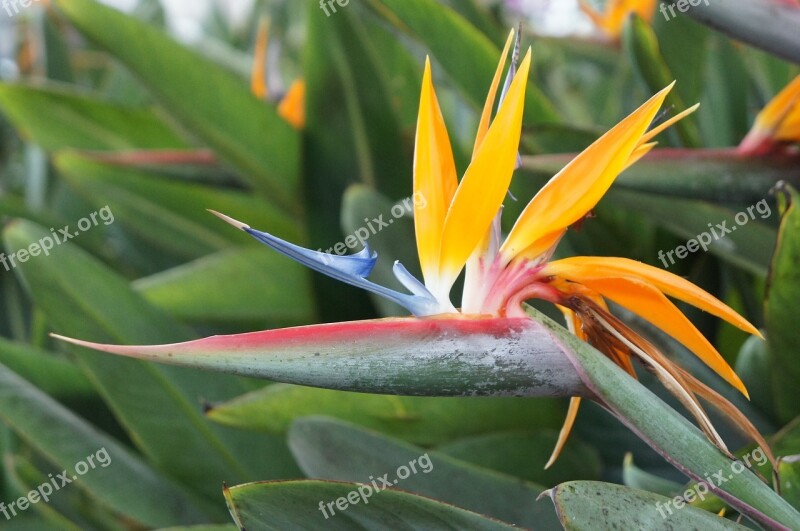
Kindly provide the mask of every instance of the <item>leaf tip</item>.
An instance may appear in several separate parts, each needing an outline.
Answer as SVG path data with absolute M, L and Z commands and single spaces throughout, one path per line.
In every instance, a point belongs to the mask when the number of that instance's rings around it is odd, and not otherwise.
M 243 231 L 250 228 L 249 225 L 243 223 L 221 213 L 211 209 L 206 209 L 211 213 L 224 221 L 237 228 Z

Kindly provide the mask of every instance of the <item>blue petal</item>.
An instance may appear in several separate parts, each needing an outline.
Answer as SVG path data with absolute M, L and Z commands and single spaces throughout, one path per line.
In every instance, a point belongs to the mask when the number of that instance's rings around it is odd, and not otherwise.
M 246 226 L 240 227 L 252 236 L 273 249 L 299 262 L 316 271 L 351 285 L 359 287 L 391 300 L 404 307 L 416 316 L 434 315 L 441 312 L 440 306 L 433 296 L 417 281 L 424 291 L 412 290 L 415 294 L 411 295 L 398 292 L 373 283 L 365 278 L 372 270 L 377 259 L 377 253 L 370 253 L 368 246 L 358 253 L 353 255 L 339 256 L 306 249 L 276 237 L 268 233 L 256 230 Z M 414 278 L 406 271 L 408 277 Z
M 433 299 L 434 297 L 432 293 L 426 288 L 426 286 L 410 273 L 399 261 L 395 261 L 393 268 L 393 272 L 395 276 L 401 284 L 415 295 Z

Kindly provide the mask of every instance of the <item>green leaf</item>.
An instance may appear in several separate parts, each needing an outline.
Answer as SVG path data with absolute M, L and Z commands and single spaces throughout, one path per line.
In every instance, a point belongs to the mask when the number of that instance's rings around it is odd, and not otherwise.
M 252 244 L 252 239 L 232 229 L 207 212 L 209 208 L 246 219 L 255 226 L 268 227 L 271 233 L 295 240 L 299 238 L 296 222 L 258 198 L 242 192 L 221 189 L 216 187 L 178 181 L 142 170 L 107 164 L 73 152 L 59 154 L 55 162 L 69 184 L 99 208 L 107 205 L 115 217 L 113 221 L 123 225 L 142 239 L 167 252 L 184 257 L 197 258 L 206 254 L 230 247 L 237 243 Z
M 207 517 L 191 498 L 166 478 L 157 474 L 127 449 L 108 436 L 102 433 L 4 367 L 0 364 L 0 419 L 11 428 L 53 464 L 68 471 L 67 480 L 74 478 L 69 484 L 63 486 L 63 479 L 58 480 L 58 488 L 83 488 L 103 503 L 143 525 L 162 526 L 183 522 L 202 522 Z M 87 467 L 82 475 L 76 468 L 82 461 Z M 89 455 L 95 460 L 95 468 L 87 464 Z M 53 477 L 60 471 L 53 471 Z
M 150 303 L 164 310 L 177 319 L 198 324 L 219 324 L 236 325 L 240 328 L 267 323 L 273 326 L 305 323 L 314 320 L 315 307 L 308 270 L 301 265 L 261 246 L 257 248 L 237 248 L 229 249 L 136 281 L 133 285 Z M 272 281 L 279 278 L 280 282 Z
M 743 344 L 736 359 L 735 372 L 740 375 L 751 397 L 753 404 L 762 411 L 769 412 L 775 411 L 774 399 L 775 393 L 773 389 L 773 377 L 771 369 L 771 357 L 765 341 L 755 336 L 751 336 Z
M 393 35 L 380 26 L 370 28 L 361 17 L 354 17 L 350 10 L 344 10 L 325 23 L 331 26 L 328 40 L 329 50 L 341 89 L 341 98 L 347 112 L 347 125 L 353 137 L 354 157 L 358 163 L 360 181 L 375 187 L 391 197 L 399 197 L 410 192 L 412 171 L 412 147 L 400 128 L 400 118 L 395 103 L 398 98 L 392 93 L 393 81 L 398 74 L 388 70 L 377 50 L 389 48 L 396 57 L 402 53 L 408 54 Z M 415 103 L 418 98 L 418 86 L 412 90 L 402 94 L 406 100 L 408 92 L 412 92 Z M 405 62 L 403 57 L 397 57 L 398 62 Z
M 153 149 L 179 149 L 188 147 L 187 143 L 160 117 L 152 109 L 118 105 L 106 102 L 95 96 L 63 87 L 37 87 L 22 85 L 0 84 L 0 107 L 12 122 L 26 138 L 49 151 L 67 148 L 100 150 Z
M 363 147 L 357 148 L 350 114 L 355 108 L 340 102 L 348 101 L 337 65 L 342 61 L 341 41 L 338 26 L 333 25 L 315 2 L 298 3 L 307 9 L 308 36 L 302 68 L 307 80 L 306 106 L 307 114 L 306 136 L 309 140 L 304 146 L 303 168 L 304 174 L 304 199 L 307 205 L 315 205 L 306 218 L 309 240 L 324 250 L 333 246 L 344 238 L 340 228 L 341 199 L 347 186 L 366 178 L 361 173 L 365 165 L 363 158 L 367 150 Z M 366 293 L 323 275 L 312 275 L 321 322 L 362 319 L 374 316 L 374 309 Z M 341 304 L 341 300 L 347 300 L 348 304 Z
M 286 433 L 293 421 L 303 416 L 323 415 L 347 421 L 421 445 L 433 445 L 463 437 L 522 427 L 559 427 L 564 411 L 558 402 L 544 399 L 496 398 L 479 397 L 447 398 L 415 397 L 355 393 L 282 384 L 275 384 L 247 394 L 226 403 L 217 405 L 206 413 L 209 418 L 224 425 L 279 434 Z
M 68 400 L 78 398 L 84 398 L 95 394 L 92 385 L 79 368 L 69 361 L 58 357 L 53 353 L 40 350 L 27 344 L 14 342 L 0 338 L 0 363 L 16 373 L 44 392 L 61 400 Z
M 487 37 L 451 8 L 433 0 L 369 0 L 370 5 L 389 22 L 402 30 L 411 32 L 429 48 L 430 52 L 443 67 L 469 100 L 478 108 L 483 107 L 491 80 L 500 58 L 501 49 Z M 529 82 L 527 90 L 524 123 L 529 126 L 545 123 L 557 123 L 561 121 L 550 103 L 534 82 Z
M 783 58 L 796 63 L 800 62 L 800 43 L 798 43 L 796 30 L 800 25 L 800 12 L 793 3 L 781 0 L 752 0 L 746 3 L 735 0 L 716 0 L 695 6 L 691 6 L 685 14 L 736 40 L 748 43 Z M 671 0 L 670 4 L 674 4 L 680 0 Z
M 794 455 L 781 458 L 778 471 L 781 485 L 781 495 L 798 510 L 800 510 L 800 455 Z
M 449 503 L 526 528 L 542 527 L 551 529 L 557 525 L 551 506 L 535 501 L 543 487 L 514 477 L 479 468 L 437 452 L 415 447 L 351 425 L 322 417 L 313 417 L 295 421 L 288 435 L 290 448 L 306 476 L 321 479 L 369 483 L 372 478 L 381 478 L 395 487 Z M 378 480 L 375 485 L 386 485 Z
M 663 59 L 660 49 L 657 36 L 650 25 L 637 15 L 631 15 L 625 25 L 623 35 L 623 42 L 630 58 L 649 93 L 656 93 L 672 83 L 676 79 Z M 693 117 L 688 117 L 673 125 L 674 130 L 678 132 L 683 146 L 696 148 L 700 146 L 700 134 L 694 121 Z M 673 90 L 666 99 L 665 104 L 674 108 L 676 114 L 689 108 L 677 90 Z
M 740 82 L 753 76 L 752 69 L 745 64 L 740 46 L 721 35 L 711 35 L 708 62 L 705 75 L 697 78 L 705 81 L 701 107 L 698 112 L 698 116 L 704 136 L 704 145 L 708 147 L 721 147 L 737 145 L 746 135 L 751 126 L 751 113 L 755 104 L 748 98 L 748 83 Z M 691 44 L 690 39 L 681 39 Z M 773 158 L 768 156 L 766 163 Z
M 548 470 L 543 469 L 557 443 L 558 432 L 553 430 L 542 430 L 541 424 L 517 422 L 514 428 L 520 431 L 492 433 L 463 438 L 435 448 L 439 452 L 475 465 L 544 485 L 549 486 L 572 479 L 598 479 L 601 473 L 602 463 L 596 450 L 572 435 L 563 449 L 557 461 Z M 535 427 L 536 431 L 522 432 L 521 430 Z
M 654 474 L 649 473 L 637 467 L 633 461 L 633 454 L 629 452 L 625 456 L 623 464 L 623 482 L 625 486 L 651 492 L 669 497 L 684 490 L 681 484 L 660 477 Z
M 249 529 L 282 531 L 288 529 L 313 529 L 322 528 L 333 531 L 384 531 L 388 529 L 424 529 L 428 531 L 451 531 L 455 529 L 467 529 L 475 531 L 510 531 L 518 528 L 463 509 L 401 491 L 385 490 L 366 499 L 366 504 L 350 493 L 357 492 L 360 486 L 366 494 L 365 487 L 356 483 L 348 483 L 306 480 L 254 483 L 236 486 L 226 490 L 226 497 L 231 514 L 240 529 Z M 326 513 L 315 514 L 320 504 L 333 502 L 331 511 L 325 505 Z M 345 511 L 341 511 L 334 503 L 341 498 L 347 503 Z M 346 502 L 348 494 L 359 501 L 355 503 Z
M 703 71 L 711 55 L 709 51 L 709 39 L 713 32 L 700 24 L 686 17 L 677 17 L 668 21 L 658 13 L 651 23 L 656 33 L 661 57 L 678 82 L 675 88 L 686 102 L 693 103 L 700 99 L 704 86 Z
M 551 329 L 554 336 L 573 346 L 565 352 L 582 374 L 586 383 L 595 394 L 598 400 L 622 422 L 665 457 L 684 474 L 697 481 L 703 481 L 706 475 L 720 470 L 722 474 L 731 469 L 732 462 L 693 425 L 608 359 L 596 351 L 581 347 L 581 342 L 556 323 L 533 309 L 528 310 L 538 320 Z M 753 519 L 768 526 L 782 524 L 791 528 L 800 525 L 800 514 L 751 472 L 746 469 L 739 473 L 729 473 L 730 477 L 724 483 L 712 485 L 711 490 L 739 511 Z
M 737 530 L 746 530 L 747 528 L 708 512 L 689 506 L 677 508 L 672 499 L 644 491 L 603 482 L 575 481 L 560 485 L 549 492 L 564 527 L 567 531 L 580 530 L 593 530 L 642 529 L 666 531 L 676 529 L 700 529 L 712 531 Z
M 796 385 L 800 378 L 800 336 L 797 332 L 797 325 L 794 319 L 800 294 L 800 216 L 800 196 L 794 188 L 788 188 L 784 195 L 788 205 L 782 217 L 777 246 L 772 259 L 765 306 L 765 322 L 767 342 L 771 361 L 772 385 L 777 416 L 786 423 L 800 413 L 800 388 Z
M 614 206 L 643 214 L 680 238 L 687 238 L 682 251 L 680 247 L 659 250 L 658 259 L 665 268 L 671 267 L 690 256 L 705 252 L 700 240 L 705 241 L 707 251 L 733 264 L 760 276 L 766 276 L 768 263 L 776 238 L 775 230 L 761 221 L 773 213 L 766 199 L 758 205 L 759 211 L 752 207 L 750 216 L 745 209 L 737 211 L 717 206 L 704 201 L 673 198 L 624 190 L 613 190 L 606 196 L 606 201 Z M 718 226 L 722 224 L 731 232 L 727 233 Z M 686 245 L 694 245 L 694 251 Z M 696 243 L 689 244 L 690 239 Z
M 250 95 L 246 81 L 237 78 L 225 69 L 182 46 L 154 27 L 92 0 L 60 0 L 56 3 L 78 29 L 128 67 L 161 101 L 166 109 L 231 165 L 257 189 L 266 194 L 275 203 L 290 211 L 294 209 L 298 184 L 299 134 L 280 118 L 274 108 Z
M 753 204 L 768 197 L 771 189 L 781 180 L 800 187 L 800 156 L 782 156 L 757 158 L 737 156 L 732 150 L 690 150 L 656 149 L 623 173 L 616 181 L 617 187 L 667 196 L 709 200 L 718 203 L 734 203 Z M 523 168 L 549 178 L 574 158 L 574 154 L 546 155 L 523 158 Z
M 236 481 L 291 474 L 294 470 L 284 443 L 274 438 L 257 438 L 225 429 L 206 420 L 202 415 L 201 406 L 204 400 L 217 401 L 234 397 L 249 389 L 242 381 L 203 373 L 155 366 L 147 363 L 118 359 L 74 348 L 78 363 L 94 383 L 138 448 L 159 468 L 212 499 L 216 497 L 217 487 L 223 480 Z M 192 336 L 190 332 L 132 292 L 127 282 L 69 243 L 65 243 L 51 250 L 50 256 L 36 256 L 15 270 L 56 331 L 83 337 L 92 337 L 127 343 L 133 342 L 175 341 Z M 6 228 L 4 236 L 7 247 L 15 252 L 48 235 L 47 231 L 26 221 L 17 221 Z M 288 458 L 267 463 L 255 453 L 254 448 Z
M 231 524 L 232 525 L 209 525 L 187 526 L 173 527 L 167 528 L 163 528 L 156 531 L 237 531 L 237 527 Z

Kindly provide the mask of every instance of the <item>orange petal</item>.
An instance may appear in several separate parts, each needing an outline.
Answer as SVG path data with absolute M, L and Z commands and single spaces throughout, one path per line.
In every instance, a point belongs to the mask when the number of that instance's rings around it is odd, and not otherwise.
M 582 282 L 586 279 L 621 278 L 627 277 L 640 278 L 645 280 L 667 295 L 685 302 L 722 319 L 748 333 L 763 337 L 756 328 L 734 310 L 712 295 L 685 279 L 661 269 L 631 259 L 612 257 L 572 257 L 548 263 L 543 274 L 567 278 L 576 282 Z
M 561 429 L 554 449 L 548 461 L 543 468 L 547 469 L 553 465 L 562 451 L 575 422 L 581 401 L 581 397 L 571 397 L 568 411 L 563 425 Z
M 286 95 L 278 106 L 278 114 L 286 121 L 297 129 L 302 129 L 305 125 L 305 92 L 306 88 L 304 80 L 296 80 L 290 87 Z
M 512 29 L 508 37 L 501 55 L 501 59 L 495 72 L 483 110 L 477 132 L 472 156 L 475 157 L 488 131 L 497 91 L 502 75 L 509 49 L 514 39 L 515 31 Z
M 529 203 L 515 224 L 500 250 L 509 261 L 536 241 L 544 236 L 568 227 L 580 219 L 596 205 L 610 187 L 619 173 L 624 169 L 674 83 L 656 95 L 581 153 L 545 185 Z
M 531 64 L 531 50 L 529 49 L 490 128 L 476 156 L 468 168 L 456 192 L 446 218 L 442 236 L 442 247 L 440 257 L 440 268 L 443 286 L 450 288 L 472 252 L 485 236 L 505 197 L 515 168 L 520 140 L 526 88 Z
M 627 170 L 629 168 L 650 152 L 658 143 L 656 142 L 651 142 L 643 144 L 636 148 L 630 157 L 623 171 Z
M 585 0 L 580 0 L 579 4 L 581 11 L 589 17 L 595 25 L 600 28 L 604 28 L 605 21 L 603 15 L 590 6 Z
M 652 129 L 642 136 L 640 143 L 641 146 L 649 142 L 659 134 L 675 123 L 681 120 L 687 116 L 695 112 L 699 108 L 700 104 L 698 103 L 693 106 L 681 112 L 665 121 Z
M 672 302 L 668 299 L 654 286 L 640 279 L 619 277 L 621 278 L 581 278 L 580 283 L 588 287 L 645 319 L 671 336 L 684 345 L 729 383 L 748 396 L 745 386 L 727 362 Z
M 423 197 L 425 201 L 414 201 L 414 217 L 417 245 L 420 262 L 426 285 L 433 291 L 438 291 L 439 271 L 439 260 L 443 229 L 447 212 L 458 184 L 455 165 L 449 138 L 433 85 L 429 58 L 426 59 L 420 101 L 416 135 L 413 186 L 415 196 Z
M 582 11 L 590 17 L 595 25 L 611 37 L 616 38 L 620 36 L 626 20 L 631 13 L 636 13 L 648 22 L 652 20 L 655 10 L 656 4 L 656 0 L 608 0 L 605 11 L 602 15 L 598 13 L 586 4 L 585 0 L 581 0 L 580 4 Z
M 268 98 L 268 88 L 266 84 L 266 69 L 268 42 L 268 38 L 269 22 L 267 18 L 262 18 L 259 23 L 251 79 L 251 92 L 258 98 L 264 100 Z
M 764 130 L 769 130 L 773 131 L 780 127 L 780 125 L 793 110 L 800 105 L 800 76 L 797 76 L 794 80 L 769 102 L 756 118 L 755 127 Z

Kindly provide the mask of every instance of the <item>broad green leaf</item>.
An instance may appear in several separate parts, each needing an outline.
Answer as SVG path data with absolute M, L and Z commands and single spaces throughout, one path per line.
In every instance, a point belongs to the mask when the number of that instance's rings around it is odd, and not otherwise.
M 634 463 L 632 453 L 627 453 L 623 463 L 623 482 L 625 486 L 658 494 L 669 497 L 683 491 L 684 487 L 680 484 L 666 479 L 638 468 Z
M 308 240 L 316 247 L 324 250 L 333 247 L 345 238 L 340 229 L 341 199 L 347 187 L 364 179 L 360 169 L 366 164 L 353 154 L 366 152 L 364 148 L 357 149 L 349 112 L 356 107 L 341 104 L 346 98 L 337 66 L 343 59 L 335 56 L 342 53 L 338 29 L 314 2 L 303 3 L 307 12 L 307 38 L 302 68 L 307 82 L 306 103 L 307 121 L 305 133 L 308 141 L 304 146 L 303 168 L 304 174 L 304 198 L 307 205 L 314 205 L 305 219 L 308 232 Z M 312 278 L 319 307 L 319 317 L 322 322 L 363 319 L 374 316 L 374 309 L 366 293 L 323 275 L 314 274 Z
M 86 491 L 75 489 L 66 489 L 60 491 L 46 503 L 38 503 L 29 507 L 50 524 L 68 531 L 78 531 L 89 526 L 88 522 L 75 510 L 75 503 L 79 497 L 90 498 Z M 34 490 L 39 486 L 51 480 L 28 459 L 18 454 L 6 452 L 3 457 L 6 489 L 12 495 L 6 495 L 7 499 L 16 500 Z M 95 504 L 95 514 L 107 513 L 108 509 L 97 500 L 93 500 Z M 46 469 L 50 469 L 50 464 L 46 463 L 40 467 Z
M 363 394 L 283 384 L 274 384 L 214 407 L 206 413 L 209 418 L 222 424 L 239 428 L 284 434 L 294 420 L 304 416 L 323 415 L 351 422 L 417 444 L 434 445 L 458 438 L 504 430 L 524 428 L 559 427 L 564 410 L 558 402 L 544 399 L 496 398 L 481 397 L 441 398 Z
M 138 169 L 121 167 L 100 162 L 73 152 L 67 152 L 58 156 L 55 161 L 68 183 L 97 207 L 108 206 L 114 216 L 114 222 L 119 222 L 140 238 L 169 253 L 194 258 L 230 247 L 237 243 L 250 244 L 251 239 L 227 226 L 208 213 L 207 209 L 212 209 L 245 219 L 254 226 L 262 227 L 279 236 L 294 239 L 299 237 L 297 223 L 258 198 L 243 192 L 179 181 Z
M 52 228 L 57 231 L 67 225 L 75 227 L 80 218 L 63 218 L 64 214 L 57 214 L 51 211 L 41 212 L 33 212 L 25 203 L 24 199 L 11 195 L 2 195 L 0 199 L 0 215 L 9 218 L 24 218 L 43 226 Z M 81 237 L 75 240 L 76 244 L 98 256 L 106 257 L 112 255 L 107 246 L 106 234 L 96 226 L 92 231 L 82 233 Z
M 703 71 L 711 55 L 709 51 L 709 38 L 713 33 L 709 29 L 687 17 L 678 17 L 667 20 L 663 17 L 663 13 L 657 13 L 652 22 L 653 28 L 656 32 L 662 59 L 666 64 L 678 82 L 675 88 L 687 103 L 692 104 L 700 100 L 704 86 Z
M 771 360 L 772 386 L 777 416 L 786 423 L 800 413 L 800 388 L 796 385 L 800 378 L 800 338 L 794 318 L 800 298 L 800 234 L 800 196 L 795 189 L 790 188 L 786 191 L 785 200 L 789 202 L 782 217 L 777 246 L 772 259 L 765 305 L 765 319 L 767 343 Z
M 794 419 L 773 436 L 771 442 L 775 452 L 779 455 L 785 456 L 788 455 L 800 454 L 800 416 Z
M 0 109 L 27 139 L 49 151 L 67 148 L 100 150 L 155 149 L 180 149 L 189 146 L 153 109 L 118 105 L 104 101 L 95 96 L 64 87 L 45 87 L 20 85 L 0 84 Z
M 751 44 L 780 57 L 796 63 L 800 62 L 800 43 L 798 43 L 796 30 L 800 25 L 800 11 L 793 2 L 786 0 L 751 0 L 745 3 L 735 0 L 717 0 L 690 7 L 685 14 L 736 40 Z M 676 0 L 669 2 L 674 4 Z
M 752 125 L 751 116 L 752 111 L 761 106 L 764 102 L 753 103 L 748 97 L 748 84 L 740 81 L 751 76 L 751 69 L 744 62 L 740 45 L 720 35 L 712 35 L 709 45 L 708 63 L 704 75 L 698 77 L 701 81 L 705 80 L 701 106 L 697 113 L 704 139 L 704 145 L 711 148 L 737 145 L 745 136 Z M 689 39 L 681 39 L 686 41 L 691 45 Z
M 187 526 L 164 528 L 157 531 L 237 531 L 237 527 L 231 524 L 232 525 L 209 525 Z
M 776 238 L 775 230 L 763 222 L 775 214 L 766 199 L 748 213 L 746 209 L 736 210 L 720 207 L 704 201 L 664 197 L 654 194 L 634 192 L 626 190 L 614 190 L 607 195 L 606 202 L 617 207 L 640 213 L 681 238 L 686 238 L 686 242 L 680 247 L 659 250 L 657 258 L 663 267 L 669 269 L 690 256 L 695 256 L 708 251 L 735 265 L 760 276 L 766 275 L 769 260 Z
M 369 483 L 373 477 L 380 478 L 397 488 L 436 499 L 526 528 L 542 527 L 551 529 L 557 525 L 551 505 L 535 501 L 544 487 L 509 476 L 468 464 L 441 453 L 417 447 L 338 421 L 321 417 L 312 417 L 296 421 L 288 434 L 289 445 L 301 468 L 307 476 L 320 479 Z M 386 485 L 379 480 L 376 485 Z
M 800 510 L 800 455 L 795 455 L 782 458 L 780 462 L 778 472 L 781 485 L 781 495 L 798 510 Z
M 701 529 L 710 531 L 743 530 L 748 528 L 703 510 L 688 506 L 677 507 L 672 499 L 645 491 L 608 483 L 584 481 L 563 483 L 549 492 L 564 527 L 567 531 L 582 530 L 593 530 L 642 529 L 664 531 L 676 529 Z
M 183 522 L 202 522 L 207 517 L 194 500 L 166 478 L 157 474 L 129 450 L 81 419 L 13 373 L 0 364 L 0 419 L 53 464 L 66 470 L 69 483 L 64 485 L 64 479 L 58 479 L 58 488 L 77 488 L 84 489 L 108 506 L 144 525 L 162 526 Z M 93 469 L 87 462 L 91 455 L 96 465 Z M 53 477 L 61 470 L 53 470 Z
M 209 146 L 274 203 L 292 212 L 296 201 L 299 155 L 299 134 L 280 118 L 274 108 L 251 95 L 245 80 L 238 79 L 228 71 L 182 46 L 154 27 L 92 0 L 58 0 L 57 5 L 82 32 L 129 68 L 160 100 L 166 109 Z
M 704 480 L 705 476 L 714 472 L 731 470 L 732 462 L 693 425 L 600 353 L 581 346 L 581 342 L 560 326 L 535 310 L 529 309 L 530 313 L 543 324 L 550 327 L 554 335 L 574 347 L 564 352 L 582 373 L 586 383 L 604 405 L 624 424 L 634 431 L 653 448 L 663 455 L 684 474 L 697 481 Z M 746 469 L 740 473 L 730 474 L 731 478 L 719 485 L 712 486 L 711 490 L 743 514 L 767 526 L 784 525 L 790 528 L 800 526 L 800 513 L 774 492 L 753 473 Z
M 256 477 L 275 477 L 293 472 L 294 468 L 284 443 L 274 438 L 264 437 L 257 438 L 225 429 L 206 420 L 200 411 L 203 401 L 218 401 L 231 398 L 248 390 L 248 386 L 240 380 L 184 370 L 177 370 L 129 360 L 122 360 L 79 349 L 72 349 L 81 367 L 88 375 L 139 449 L 157 467 L 213 500 L 218 486 L 223 480 L 234 481 Z M 49 257 L 37 256 L 16 269 L 33 299 L 45 313 L 54 330 L 82 337 L 93 337 L 122 343 L 175 341 L 192 336 L 190 332 L 132 292 L 127 282 L 69 243 L 53 248 Z M 7 247 L 16 252 L 50 233 L 26 221 L 17 221 L 6 228 L 4 236 Z M 256 452 L 256 448 L 287 459 L 264 462 Z
M 652 27 L 639 16 L 633 15 L 628 20 L 625 26 L 623 42 L 630 58 L 649 93 L 655 93 L 674 82 L 675 78 L 664 60 L 659 45 L 658 39 Z M 673 128 L 679 135 L 681 144 L 686 147 L 696 148 L 700 146 L 700 134 L 693 117 L 688 117 L 675 124 Z M 677 90 L 673 90 L 666 99 L 665 105 L 671 106 L 676 114 L 684 111 L 689 107 Z
M 428 531 L 451 531 L 455 529 L 468 529 L 474 531 L 510 531 L 518 528 L 463 509 L 402 491 L 388 490 L 369 496 L 365 486 L 353 483 L 306 480 L 254 483 L 236 486 L 226 490 L 225 494 L 232 517 L 240 529 L 248 529 L 268 531 L 282 531 L 288 529 L 324 529 L 334 531 L 384 531 L 388 529 L 424 529 Z M 345 507 L 344 511 L 336 506 L 336 502 L 341 499 L 340 505 Z M 365 494 L 362 503 L 359 487 Z M 348 495 L 356 502 L 348 501 Z M 327 503 L 333 504 L 329 510 Z M 318 508 L 323 506 L 324 513 Z
M 781 180 L 800 187 L 800 158 L 796 156 L 755 158 L 738 156 L 732 150 L 688 150 L 656 149 L 623 173 L 616 181 L 616 187 L 654 193 L 664 196 L 675 196 L 698 200 L 703 199 L 719 203 L 737 203 L 751 205 L 769 197 L 770 190 Z M 574 158 L 574 154 L 544 155 L 523 158 L 523 168 L 548 178 L 555 174 Z
M 91 384 L 82 371 L 68 360 L 58 357 L 53 353 L 40 350 L 27 344 L 15 342 L 0 338 L 0 363 L 16 373 L 44 392 L 61 400 L 66 400 L 89 397 L 95 393 Z
M 736 359 L 735 370 L 741 377 L 751 397 L 753 404 L 765 412 L 775 411 L 774 400 L 775 393 L 773 389 L 773 376 L 771 370 L 771 364 L 772 360 L 766 342 L 752 335 L 742 346 Z
M 164 310 L 174 317 L 183 321 L 202 324 L 222 324 L 235 325 L 239 328 L 266 323 L 273 325 L 298 324 L 314 320 L 314 302 L 308 270 L 301 265 L 261 246 L 254 248 L 232 248 L 136 281 L 133 285 L 150 303 Z
M 449 7 L 433 0 L 369 0 L 370 5 L 389 22 L 404 31 L 408 31 L 417 37 L 443 67 L 469 100 L 478 108 L 482 108 L 491 80 L 499 59 L 501 50 L 496 44 Z M 552 105 L 538 89 L 536 83 L 530 82 L 527 89 L 524 123 L 531 126 L 543 123 L 556 123 L 560 121 Z
M 445 0 L 442 2 L 448 5 L 466 19 L 469 23 L 482 32 L 491 39 L 502 38 L 502 31 L 496 26 L 496 20 L 490 11 L 488 6 L 480 5 L 474 0 Z
M 558 459 L 548 470 L 543 469 L 556 445 L 558 432 L 554 430 L 543 430 L 541 425 L 532 423 L 517 423 L 514 430 L 467 437 L 437 447 L 436 451 L 470 463 L 547 486 L 551 486 L 572 479 L 599 479 L 602 467 L 602 463 L 596 450 L 572 435 L 565 446 Z
M 331 26 L 328 42 L 329 50 L 342 92 L 341 98 L 347 112 L 348 127 L 352 134 L 355 153 L 351 154 L 358 161 L 360 182 L 376 187 L 390 197 L 399 197 L 410 192 L 412 171 L 412 144 L 400 128 L 400 120 L 392 83 L 395 72 L 388 71 L 376 50 L 388 48 L 389 44 L 377 45 L 375 41 L 390 41 L 394 43 L 394 54 L 407 53 L 393 35 L 378 25 L 371 29 L 362 18 L 354 16 L 351 10 L 342 10 L 338 16 L 330 18 L 326 23 Z M 418 99 L 418 87 L 413 87 L 414 101 Z
M 14 520 L 4 523 L 4 530 L 11 531 L 64 531 L 64 528 L 53 524 L 41 517 L 36 515 L 21 515 L 18 517 L 14 518 Z

